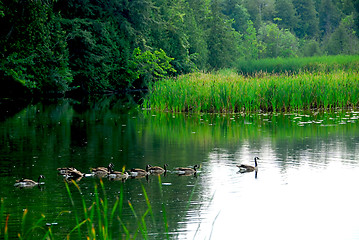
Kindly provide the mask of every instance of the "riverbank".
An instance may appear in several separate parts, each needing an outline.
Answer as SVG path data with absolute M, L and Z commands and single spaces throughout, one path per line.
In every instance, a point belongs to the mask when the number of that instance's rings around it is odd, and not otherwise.
M 357 70 L 340 70 L 325 72 L 300 72 L 297 74 L 271 74 L 263 73 L 247 77 L 230 70 L 226 70 L 211 74 L 205 73 L 194 73 L 181 76 L 175 79 L 169 79 L 156 82 L 149 87 L 149 93 L 143 103 L 143 107 L 161 111 L 182 112 L 252 112 L 256 111 L 283 112 L 324 108 L 340 108 L 355 107 L 359 105 L 359 74 Z

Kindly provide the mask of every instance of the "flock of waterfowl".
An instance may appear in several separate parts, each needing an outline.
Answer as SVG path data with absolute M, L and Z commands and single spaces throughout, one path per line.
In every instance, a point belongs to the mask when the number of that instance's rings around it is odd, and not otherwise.
M 58 174 L 63 176 L 67 180 L 73 180 L 78 181 L 84 177 L 95 177 L 104 178 L 106 177 L 110 180 L 121 180 L 123 181 L 129 178 L 139 178 L 146 177 L 149 175 L 153 175 L 166 174 L 168 170 L 167 171 L 168 164 L 164 164 L 163 168 L 158 166 L 147 165 L 145 169 L 137 168 L 133 168 L 127 171 L 115 171 L 113 168 L 115 164 L 111 163 L 106 167 L 101 167 L 91 168 L 91 173 L 83 173 L 75 168 L 73 167 L 67 167 L 57 168 Z M 38 186 L 42 184 L 40 179 L 46 178 L 42 175 L 40 175 L 37 181 L 29 179 L 24 179 L 16 180 L 14 186 L 22 188 Z M 185 176 L 196 175 L 197 171 L 198 165 L 194 165 L 193 168 L 182 167 L 176 168 L 173 172 L 181 176 Z
M 137 178 L 146 177 L 151 174 L 153 175 L 166 174 L 167 170 L 168 164 L 164 164 L 164 168 L 157 166 L 147 165 L 146 168 L 147 169 L 133 168 L 127 171 L 117 171 L 113 170 L 114 165 L 111 163 L 106 167 L 101 167 L 91 168 L 91 174 L 86 174 L 81 172 L 73 167 L 69 167 L 57 168 L 58 174 L 63 176 L 67 180 L 79 180 L 83 177 L 95 176 L 102 178 L 106 177 L 110 180 L 121 180 L 123 181 L 129 178 Z M 40 175 L 37 182 L 33 180 L 28 179 L 24 179 L 16 180 L 14 186 L 19 187 L 32 187 L 43 184 L 39 181 L 45 177 Z M 174 173 L 185 176 L 196 175 L 197 171 L 198 165 L 194 165 L 193 168 L 181 167 L 174 169 Z M 257 160 L 260 158 L 254 157 L 255 166 L 248 165 L 242 164 L 237 166 L 240 173 L 248 172 L 257 171 L 258 167 Z

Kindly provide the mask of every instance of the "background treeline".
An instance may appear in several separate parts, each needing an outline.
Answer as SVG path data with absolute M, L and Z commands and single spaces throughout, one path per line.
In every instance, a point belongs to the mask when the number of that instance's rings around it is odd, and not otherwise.
M 91 93 L 133 88 L 142 88 L 150 82 L 167 76 L 187 73 L 197 70 L 209 70 L 238 67 L 245 61 L 267 58 L 304 57 L 322 55 L 355 54 L 359 53 L 358 24 L 359 0 L 175 0 L 0 0 L 0 74 L 2 94 L 12 91 L 19 92 L 24 89 L 31 93 L 63 93 L 72 89 L 80 89 Z

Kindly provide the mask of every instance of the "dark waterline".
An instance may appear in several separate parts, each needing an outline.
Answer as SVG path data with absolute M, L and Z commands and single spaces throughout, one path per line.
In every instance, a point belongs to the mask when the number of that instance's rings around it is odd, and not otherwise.
M 113 161 L 116 170 L 138 167 L 145 168 L 146 164 L 162 166 L 168 162 L 170 171 L 162 179 L 163 198 L 159 189 L 157 177 L 151 176 L 147 179 L 129 179 L 124 182 L 104 180 L 106 195 L 111 208 L 123 186 L 124 199 L 123 220 L 131 233 L 135 233 L 137 228 L 135 219 L 127 204 L 129 200 L 140 216 L 147 208 L 142 187 L 146 190 L 154 212 L 154 219 L 146 218 L 149 239 L 163 239 L 166 235 L 163 221 L 162 206 L 164 202 L 168 221 L 170 238 L 185 239 L 218 239 L 222 237 L 232 237 L 241 230 L 244 239 L 262 239 L 269 236 L 279 239 L 311 239 L 311 235 L 318 238 L 333 239 L 339 236 L 343 239 L 354 239 L 358 237 L 359 229 L 353 222 L 359 210 L 356 203 L 359 197 L 353 190 L 359 179 L 358 156 L 359 137 L 358 112 L 352 110 L 332 112 L 277 114 L 209 114 L 195 115 L 147 112 L 135 107 L 133 100 L 106 97 L 93 101 L 82 102 L 64 99 L 51 103 L 36 102 L 13 112 L 0 121 L 1 150 L 0 175 L 3 184 L 0 191 L 0 197 L 4 198 L 6 213 L 10 214 L 9 228 L 10 236 L 15 238 L 20 229 L 21 220 L 24 209 L 29 209 L 28 222 L 34 222 L 44 214 L 46 223 L 57 223 L 51 227 L 54 235 L 63 239 L 75 225 L 74 214 L 62 177 L 57 175 L 56 167 L 71 166 L 88 173 L 90 167 L 104 166 Z M 14 189 L 15 180 L 23 177 L 35 179 L 41 174 L 45 175 L 45 183 L 41 188 L 25 189 Z M 88 206 L 93 202 L 94 184 L 99 184 L 99 178 L 85 178 L 78 182 Z M 172 171 L 177 166 L 192 166 L 198 163 L 201 167 L 198 176 L 179 177 Z M 242 163 L 253 164 L 253 156 L 260 156 L 258 173 L 239 174 L 236 165 Z M 82 208 L 77 189 L 70 183 L 78 211 Z M 112 228 L 114 237 L 122 236 L 123 231 L 117 222 Z M 262 234 L 251 235 L 258 228 L 262 228 Z M 344 206 L 345 213 L 334 206 Z M 325 213 L 332 212 L 330 219 Z M 275 222 L 271 219 L 280 216 Z M 287 227 L 284 231 L 279 225 Z M 76 239 L 76 233 L 70 239 Z

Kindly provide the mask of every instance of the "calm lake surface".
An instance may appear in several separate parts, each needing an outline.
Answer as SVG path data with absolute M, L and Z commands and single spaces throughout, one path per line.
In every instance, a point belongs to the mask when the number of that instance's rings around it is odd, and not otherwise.
M 145 217 L 148 239 L 206 239 L 359 239 L 359 156 L 359 111 L 352 110 L 325 112 L 302 112 L 286 114 L 188 114 L 156 113 L 135 108 L 131 98 L 106 97 L 92 101 L 58 100 L 51 102 L 33 103 L 22 108 L 6 107 L 2 104 L 0 124 L 0 175 L 1 181 L 0 196 L 4 202 L 5 213 L 1 218 L 1 236 L 5 219 L 9 215 L 9 238 L 16 238 L 21 229 L 21 221 L 24 211 L 28 208 L 27 221 L 30 226 L 44 215 L 43 229 L 47 229 L 46 223 L 52 224 L 51 229 L 56 239 L 65 239 L 67 234 L 76 226 L 75 215 L 79 215 L 80 221 L 84 220 L 81 200 L 82 196 L 89 208 L 94 200 L 94 185 L 98 186 L 102 199 L 107 199 L 110 211 L 121 192 L 124 201 L 121 217 L 122 225 L 116 217 L 111 225 L 113 239 L 122 239 L 124 235 L 123 225 L 137 239 L 144 238 L 138 230 L 138 222 L 129 206 L 129 201 L 139 217 L 144 215 L 148 207 L 145 197 L 147 193 L 153 213 Z M 89 172 L 90 167 L 107 166 L 111 161 L 117 170 L 139 167 L 144 169 L 147 164 L 162 166 L 167 162 L 170 171 L 161 177 L 161 185 L 157 176 L 139 179 L 129 179 L 125 182 L 103 179 L 105 196 L 100 187 L 100 180 L 92 177 L 84 178 L 77 183 L 81 189 L 82 195 L 73 184 L 69 184 L 75 207 L 71 203 L 63 178 L 57 175 L 56 167 L 72 166 L 83 172 Z M 45 175 L 44 185 L 30 189 L 19 189 L 14 187 L 15 180 L 23 177 L 36 180 L 40 174 Z M 197 164 L 201 166 L 196 176 L 179 176 L 172 170 L 177 167 L 193 166 Z M 239 173 L 236 165 L 244 163 L 253 165 L 254 156 L 260 157 L 258 172 Z M 73 231 L 69 239 L 79 239 L 78 231 Z M 37 231 L 27 236 L 37 240 L 36 234 L 44 235 Z M 168 224 L 168 234 L 165 227 L 164 215 Z M 82 239 L 87 235 L 84 227 Z

